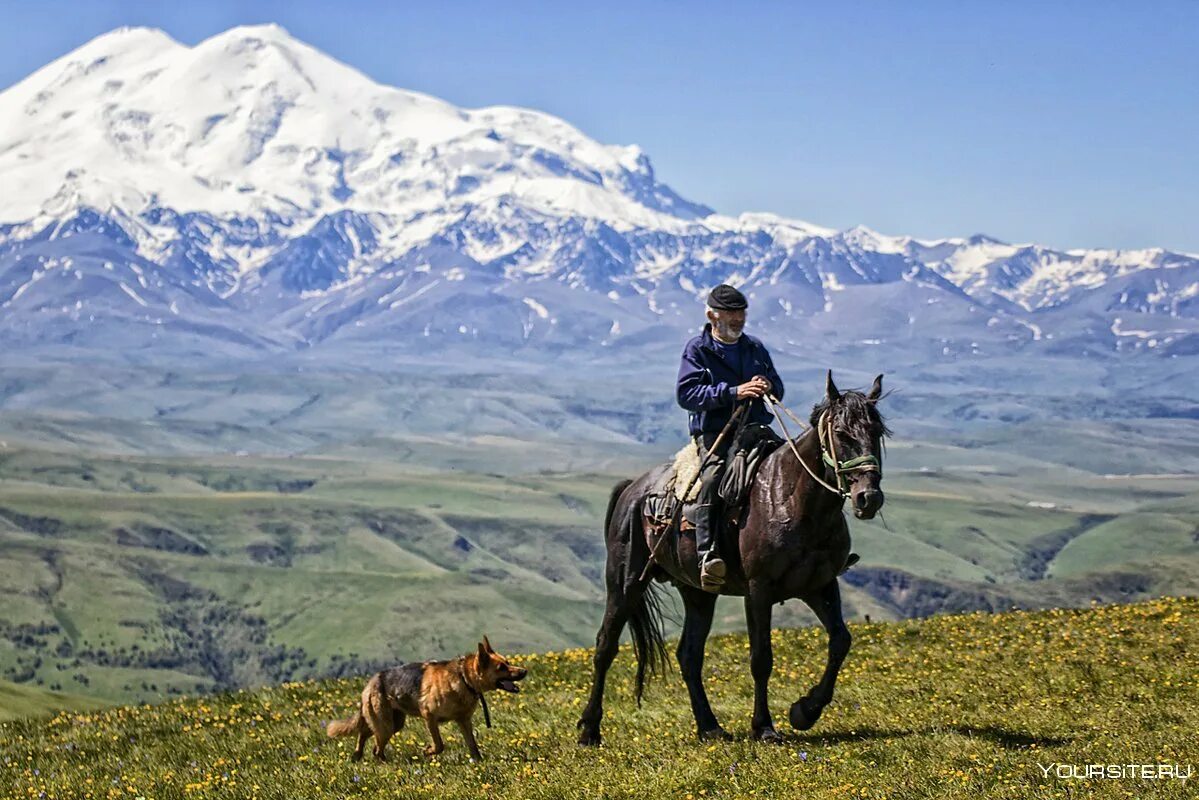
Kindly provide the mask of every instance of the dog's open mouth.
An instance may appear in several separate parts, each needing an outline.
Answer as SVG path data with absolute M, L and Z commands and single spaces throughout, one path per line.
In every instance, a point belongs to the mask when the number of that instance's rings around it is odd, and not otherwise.
M 511 680 L 502 680 L 497 682 L 497 688 L 512 693 L 519 693 L 520 689 L 516 682 Z

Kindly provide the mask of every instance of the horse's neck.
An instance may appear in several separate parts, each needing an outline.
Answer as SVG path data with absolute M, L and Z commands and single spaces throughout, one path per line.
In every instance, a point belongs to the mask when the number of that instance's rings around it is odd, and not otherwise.
M 833 508 L 840 508 L 843 500 L 813 479 L 804 466 L 796 462 L 795 456 L 790 447 L 785 447 L 786 452 L 780 462 L 779 468 L 782 472 L 782 484 L 792 488 L 787 494 L 787 501 L 792 519 Z M 825 482 L 835 486 L 836 476 L 829 471 L 823 459 L 821 447 L 816 429 L 812 428 L 795 440 L 795 449 L 808 467 Z

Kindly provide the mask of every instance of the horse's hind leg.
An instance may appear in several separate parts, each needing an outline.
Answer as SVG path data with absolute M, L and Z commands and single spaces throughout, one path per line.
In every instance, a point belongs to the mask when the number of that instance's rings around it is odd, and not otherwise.
M 639 702 L 645 667 L 656 663 L 655 654 L 661 650 L 661 632 L 657 629 L 656 606 L 652 603 L 646 604 L 648 582 L 641 577 L 650 557 L 639 515 L 638 500 L 622 504 L 622 498 L 634 481 L 621 481 L 612 490 L 605 520 L 605 538 L 607 550 L 606 577 L 607 600 L 603 620 L 596 637 L 593 684 L 588 702 L 578 722 L 580 745 L 598 745 L 601 741 L 600 726 L 603 714 L 603 698 L 606 676 L 619 647 L 619 638 L 626 624 L 632 622 L 634 647 L 638 655 L 637 693 Z
M 580 733 L 578 741 L 580 745 L 592 746 L 601 744 L 600 724 L 603 714 L 602 706 L 606 675 L 618 650 L 620 636 L 629 616 L 629 600 L 619 582 L 610 578 L 608 584 L 607 601 L 603 620 L 596 637 L 593 684 L 589 700 L 577 724 Z
M 711 627 L 717 595 L 682 585 L 679 588 L 685 607 L 685 621 L 676 654 L 683 678 L 688 689 L 692 709 L 697 725 L 697 731 L 701 740 L 712 739 L 732 740 L 731 736 L 721 727 L 712 710 L 702 682 L 702 670 L 706 640 Z
M 792 726 L 799 730 L 806 730 L 814 725 L 825 707 L 832 700 L 837 676 L 851 645 L 851 635 L 844 621 L 838 582 L 835 578 L 815 595 L 802 597 L 803 601 L 812 608 L 829 635 L 828 656 L 826 667 L 821 679 L 804 697 L 792 704 L 789 715 Z

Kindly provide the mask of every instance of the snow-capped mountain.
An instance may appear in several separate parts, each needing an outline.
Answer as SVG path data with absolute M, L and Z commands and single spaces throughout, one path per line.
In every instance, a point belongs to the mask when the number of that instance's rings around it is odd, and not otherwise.
M 882 235 L 860 226 L 842 232 L 768 214 L 721 215 L 681 197 L 658 178 L 640 148 L 603 145 L 552 115 L 508 106 L 466 110 L 426 95 L 381 85 L 272 26 L 238 27 L 188 48 L 155 29 L 123 29 L 98 37 L 0 94 L 0 339 L 11 344 L 120 348 L 174 345 L 195 353 L 311 349 L 398 348 L 419 352 L 460 345 L 511 352 L 530 346 L 585 352 L 677 345 L 680 332 L 695 328 L 706 289 L 722 280 L 738 284 L 751 295 L 753 321 L 794 346 L 912 360 L 984 356 L 1015 347 L 1051 353 L 1100 354 L 1132 349 L 1181 357 L 1199 352 L 1199 257 L 1163 251 L 1065 251 L 977 236 L 930 241 Z

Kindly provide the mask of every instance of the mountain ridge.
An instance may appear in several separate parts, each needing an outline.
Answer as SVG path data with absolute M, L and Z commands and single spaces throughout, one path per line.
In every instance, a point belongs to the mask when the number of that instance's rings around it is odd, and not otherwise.
M 841 231 L 760 211 L 728 216 L 682 197 L 660 180 L 638 146 L 603 145 L 551 114 L 508 106 L 461 109 L 435 97 L 379 84 L 271 25 L 233 28 L 188 48 L 155 29 L 122 29 L 96 38 L 0 93 L 0 113 L 19 121 L 0 136 L 0 171 L 12 189 L 0 203 L 0 337 L 29 347 L 89 342 L 98 347 L 223 348 L 232 343 L 270 351 L 416 340 L 416 349 L 456 350 L 467 344 L 509 354 L 531 345 L 582 352 L 673 337 L 693 327 L 708 288 L 718 282 L 736 283 L 752 298 L 755 319 L 797 342 L 838 332 L 843 356 L 872 358 L 917 346 L 926 361 L 1019 349 L 1035 353 L 1192 355 L 1199 352 L 1199 258 L 1165 250 L 1058 250 L 1033 243 L 1009 244 L 984 234 L 938 239 L 882 235 L 861 224 Z

